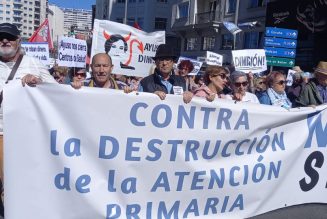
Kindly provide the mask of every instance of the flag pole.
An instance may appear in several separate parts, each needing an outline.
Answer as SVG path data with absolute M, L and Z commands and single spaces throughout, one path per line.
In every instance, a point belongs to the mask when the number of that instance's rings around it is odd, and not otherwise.
M 240 2 L 241 1 L 237 0 L 236 5 L 235 16 L 235 20 L 234 22 L 237 27 L 238 24 L 239 9 L 239 7 Z M 236 39 L 237 33 L 233 35 L 234 41 L 234 51 L 236 48 Z
M 127 24 L 127 4 L 128 0 L 125 0 L 125 5 L 124 18 L 124 24 Z

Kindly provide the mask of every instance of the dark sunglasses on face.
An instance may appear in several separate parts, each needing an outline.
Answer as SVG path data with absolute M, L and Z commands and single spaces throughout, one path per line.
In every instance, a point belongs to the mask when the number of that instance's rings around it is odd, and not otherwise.
M 0 37 L 0 41 L 5 40 L 3 39 L 7 39 L 9 41 L 16 41 L 18 38 L 17 37 L 10 34 L 1 34 Z
M 86 73 L 75 73 L 74 76 L 76 77 L 81 76 L 82 77 L 86 77 Z
M 213 77 L 219 76 L 222 80 L 226 79 L 227 77 L 227 75 L 225 74 L 215 74 L 217 75 L 213 75 Z
M 283 85 L 287 82 L 285 80 L 281 80 L 281 81 L 276 82 L 276 84 L 281 85 Z
M 236 87 L 240 87 L 242 85 L 244 87 L 248 85 L 248 82 L 236 82 L 234 84 Z

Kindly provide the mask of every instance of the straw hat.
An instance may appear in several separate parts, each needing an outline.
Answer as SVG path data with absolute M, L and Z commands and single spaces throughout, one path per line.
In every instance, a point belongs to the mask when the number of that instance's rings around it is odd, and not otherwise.
M 315 69 L 315 73 L 319 73 L 327 75 L 327 62 L 323 61 L 320 61 Z

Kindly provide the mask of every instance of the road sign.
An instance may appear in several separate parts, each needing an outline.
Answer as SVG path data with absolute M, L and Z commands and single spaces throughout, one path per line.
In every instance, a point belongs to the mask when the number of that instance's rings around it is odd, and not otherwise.
M 296 50 L 294 49 L 292 49 L 278 48 L 266 47 L 264 48 L 267 56 L 273 56 L 282 57 L 291 58 L 295 58 L 296 52 Z
M 282 58 L 274 57 L 266 57 L 267 65 L 274 66 L 289 67 L 293 67 L 295 63 L 295 60 L 293 59 Z
M 270 47 L 277 47 L 292 48 L 296 48 L 297 44 L 297 41 L 293 39 L 274 38 L 272 37 L 265 37 L 265 46 Z
M 268 36 L 275 37 L 288 38 L 293 39 L 297 39 L 298 35 L 298 31 L 297 30 L 289 29 L 280 28 L 272 27 L 266 27 L 266 31 L 265 35 Z

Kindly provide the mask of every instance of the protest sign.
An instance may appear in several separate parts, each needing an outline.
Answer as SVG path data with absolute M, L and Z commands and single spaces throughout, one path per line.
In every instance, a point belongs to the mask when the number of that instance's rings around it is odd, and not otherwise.
M 59 38 L 58 47 L 58 65 L 60 66 L 75 67 L 85 68 L 86 64 L 87 49 L 87 45 L 85 40 L 81 40 L 69 37 L 63 37 L 63 36 Z
M 222 66 L 223 62 L 223 56 L 219 54 L 213 52 L 207 51 L 206 54 L 206 62 L 209 66 L 210 65 Z
M 180 56 L 177 63 L 176 64 L 177 67 L 182 60 L 187 60 L 191 61 L 194 67 L 194 69 L 187 75 L 197 75 L 200 70 L 203 63 L 203 62 L 198 61 L 194 59 L 189 58 L 181 56 Z
M 99 20 L 95 19 L 94 26 L 91 55 L 92 57 L 96 54 L 105 52 L 111 56 L 114 67 L 113 68 L 113 73 L 134 76 L 144 77 L 148 75 L 151 67 L 154 62 L 152 58 L 155 54 L 157 47 L 161 44 L 165 44 L 165 31 L 160 31 L 148 33 L 127 25 L 115 22 L 104 20 Z
M 262 49 L 248 49 L 244 50 L 232 50 L 233 62 L 236 70 L 245 72 L 246 73 L 252 72 L 253 73 L 259 73 L 263 71 L 267 70 L 267 66 L 266 59 L 265 51 Z
M 49 48 L 48 43 L 32 43 L 22 42 L 21 45 L 25 52 L 27 56 L 35 57 L 35 58 L 39 59 L 41 63 L 47 66 L 50 64 L 49 55 Z
M 58 219 L 87 218 L 214 218 L 231 219 L 246 218 L 284 207 L 306 203 L 327 203 L 326 190 L 327 171 L 325 171 L 327 110 L 325 106 L 287 111 L 281 107 L 247 103 L 236 104 L 232 101 L 218 99 L 212 102 L 196 97 L 188 104 L 184 104 L 181 96 L 167 95 L 165 101 L 161 101 L 154 93 L 131 93 L 127 95 L 123 91 L 84 87 L 77 91 L 68 86 L 52 84 L 41 85 L 34 88 L 24 87 L 18 82 L 8 84 L 4 90 L 5 200 L 6 218 Z

